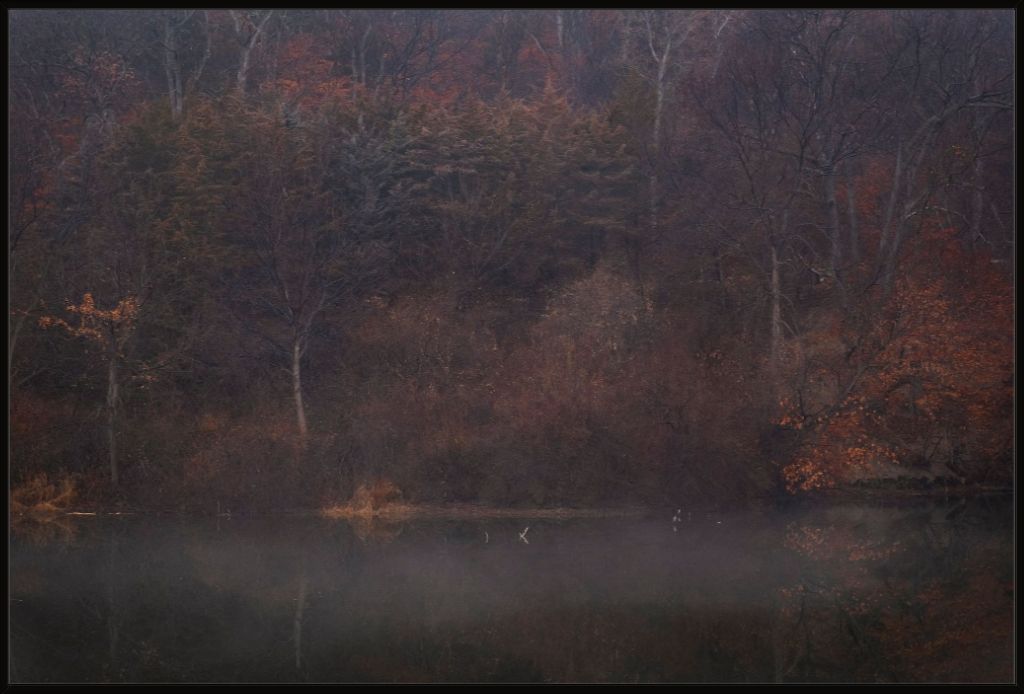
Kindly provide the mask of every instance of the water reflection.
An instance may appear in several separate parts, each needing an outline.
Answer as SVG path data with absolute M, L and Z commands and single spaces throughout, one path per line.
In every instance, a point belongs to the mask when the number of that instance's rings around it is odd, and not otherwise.
M 581 681 L 631 682 L 956 681 L 1010 681 L 1012 677 L 1013 598 L 1012 507 L 1005 499 L 939 505 L 865 506 L 724 515 L 678 522 L 632 520 L 440 522 L 356 526 L 316 520 L 225 520 L 92 519 L 80 522 L 72 535 L 48 539 L 16 534 L 12 540 L 11 627 L 12 676 L 23 682 L 158 681 Z

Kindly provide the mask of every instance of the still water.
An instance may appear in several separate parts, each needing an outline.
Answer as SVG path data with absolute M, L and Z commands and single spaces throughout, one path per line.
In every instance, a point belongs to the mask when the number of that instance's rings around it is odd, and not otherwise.
M 736 682 L 876 681 L 1007 682 L 1013 680 L 1013 513 L 1011 500 L 986 498 L 967 501 L 801 507 L 769 512 L 686 512 L 673 524 L 673 509 L 644 518 L 559 521 L 416 522 L 369 526 L 317 519 L 183 519 L 174 517 L 76 518 L 60 524 L 19 525 L 12 536 L 10 580 L 11 677 L 13 682 L 450 682 Z

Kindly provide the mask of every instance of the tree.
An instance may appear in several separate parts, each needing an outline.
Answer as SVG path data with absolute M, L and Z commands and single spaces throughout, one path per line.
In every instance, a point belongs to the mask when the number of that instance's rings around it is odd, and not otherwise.
M 78 316 L 74 324 L 52 314 L 39 319 L 43 327 L 59 326 L 98 350 L 106 375 L 107 433 L 112 484 L 117 487 L 121 464 L 117 443 L 127 382 L 140 386 L 154 383 L 163 371 L 173 368 L 184 355 L 191 340 L 197 286 L 192 281 L 193 271 L 185 261 L 187 216 L 173 203 L 179 191 L 174 175 L 175 131 L 168 115 L 153 108 L 137 124 L 116 132 L 111 142 L 97 155 L 95 178 L 75 236 L 62 245 L 56 259 L 66 310 Z M 83 296 L 81 302 L 74 302 L 73 296 Z
M 12 214 L 8 234 L 8 270 L 14 289 L 9 320 L 8 376 L 14 376 L 19 342 L 27 336 L 27 328 L 53 298 L 52 278 L 57 261 L 69 241 L 80 233 L 92 213 L 92 186 L 96 183 L 98 157 L 114 136 L 116 120 L 142 92 L 138 74 L 129 62 L 126 37 L 119 32 L 104 32 L 104 24 L 115 16 L 102 12 L 75 15 L 67 12 L 36 11 L 15 13 L 11 36 L 11 205 Z M 40 368 L 30 368 L 15 381 L 22 383 L 44 371 Z M 66 41 L 62 44 L 53 40 L 55 32 Z
M 636 167 L 626 151 L 624 133 L 598 114 L 574 114 L 566 99 L 551 86 L 532 100 L 505 100 L 492 106 L 478 101 L 454 114 L 438 113 L 415 163 L 424 178 L 424 216 L 434 228 L 435 235 L 409 248 L 413 254 L 428 259 L 458 297 L 455 303 L 462 306 L 472 294 L 537 295 L 543 287 L 591 268 L 610 238 L 623 236 L 636 202 L 629 197 Z
M 934 227 L 922 236 L 910 259 L 913 268 L 900 278 L 871 334 L 851 352 L 827 349 L 834 340 L 830 330 L 812 335 L 813 379 L 787 406 L 779 423 L 805 431 L 799 451 L 782 472 L 791 492 L 832 486 L 883 472 L 886 465 L 897 465 L 920 474 L 954 475 L 964 481 L 979 482 L 1004 478 L 1010 473 L 1001 459 L 1012 435 L 1012 382 L 1007 378 L 1012 360 L 1011 315 L 1007 282 L 996 273 L 985 254 L 965 253 L 956 241 L 953 230 Z M 838 331 L 857 330 L 856 324 L 839 322 Z
M 274 9 L 269 9 L 262 12 L 249 10 L 229 10 L 235 37 L 239 46 L 239 59 L 235 82 L 235 87 L 240 94 L 245 94 L 248 87 L 248 78 L 252 60 L 252 56 L 259 44 L 269 21 L 274 14 Z
M 72 325 L 58 317 L 44 316 L 38 320 L 42 327 L 60 326 L 74 336 L 83 338 L 100 349 L 101 359 L 105 362 L 107 383 L 106 398 L 108 448 L 111 484 L 117 488 L 119 481 L 118 452 L 117 445 L 118 425 L 121 403 L 119 368 L 124 358 L 124 348 L 133 335 L 139 311 L 139 302 L 133 295 L 123 299 L 112 309 L 104 310 L 97 308 L 91 293 L 86 293 L 80 304 L 67 303 L 66 310 L 78 316 L 77 325 Z
M 948 11 L 929 13 L 895 13 L 882 18 L 874 37 L 894 78 L 890 82 L 889 93 L 897 105 L 887 130 L 890 134 L 888 150 L 894 160 L 877 254 L 877 276 L 886 292 L 892 291 L 896 278 L 896 268 L 902 245 L 916 224 L 920 226 L 942 180 L 929 165 L 940 150 L 936 145 L 942 133 L 948 129 L 950 122 L 976 109 L 1008 110 L 1014 72 L 1006 60 L 1006 24 L 1000 14 L 990 14 L 979 24 L 970 13 Z
M 194 90 L 201 78 L 212 51 L 212 36 L 209 13 L 205 9 L 200 16 L 196 10 L 169 10 L 164 12 L 162 45 L 163 49 L 163 61 L 172 118 L 177 121 L 183 113 L 185 95 Z M 204 40 L 201 56 L 193 59 L 192 73 L 183 81 L 182 74 L 188 46 L 183 45 L 181 34 L 188 25 L 195 24 L 194 17 L 202 16 Z
M 208 190 L 219 189 L 226 178 L 238 181 L 230 190 L 218 194 L 226 209 L 215 223 L 221 230 L 218 241 L 226 265 L 217 282 L 219 296 L 246 333 L 255 336 L 288 365 L 298 436 L 304 440 L 308 432 L 301 364 L 316 329 L 328 309 L 344 299 L 365 290 L 388 263 L 388 235 L 403 207 L 408 188 L 403 159 L 413 137 L 402 115 L 384 118 L 341 104 L 327 107 L 312 126 L 292 129 L 279 120 L 276 108 L 251 108 L 237 102 L 229 105 L 229 118 L 219 118 L 198 136 L 205 176 L 201 185 Z
M 805 193 L 809 177 L 808 136 L 789 119 L 791 74 L 787 66 L 788 47 L 769 42 L 759 43 L 762 36 L 759 24 L 768 20 L 760 15 L 742 21 L 743 31 L 736 36 L 738 44 L 722 69 L 730 85 L 729 93 L 697 92 L 696 97 L 704 106 L 703 112 L 712 131 L 719 139 L 708 147 L 723 168 L 712 179 L 718 194 L 725 196 L 726 204 L 715 207 L 714 227 L 733 237 L 735 249 L 753 263 L 766 289 L 769 319 L 769 363 L 777 373 L 783 356 L 785 331 L 795 334 L 795 328 L 783 318 L 783 303 L 789 298 L 783 285 L 785 268 L 795 256 L 794 247 L 802 241 L 797 231 L 803 224 L 800 196 Z

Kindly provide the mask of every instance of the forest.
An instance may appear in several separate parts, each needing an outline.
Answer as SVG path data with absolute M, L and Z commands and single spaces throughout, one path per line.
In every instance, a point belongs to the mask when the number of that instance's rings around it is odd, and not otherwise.
M 737 503 L 887 487 L 1011 487 L 1014 479 L 1015 17 L 1010 10 L 24 10 L 9 11 L 8 377 L 10 479 L 13 503 L 241 512 L 328 508 L 375 484 L 411 502 L 529 508 Z

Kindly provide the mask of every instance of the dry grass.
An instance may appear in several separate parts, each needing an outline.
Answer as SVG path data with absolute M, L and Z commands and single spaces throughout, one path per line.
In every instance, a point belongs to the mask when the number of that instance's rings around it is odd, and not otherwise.
M 74 481 L 70 478 L 66 477 L 51 481 L 45 473 L 40 473 L 18 486 L 13 488 L 11 492 L 11 511 L 15 516 L 28 515 L 52 515 L 66 512 L 68 508 L 76 499 L 77 493 Z
M 77 494 L 75 483 L 71 478 L 63 477 L 57 480 L 52 480 L 43 472 L 12 488 L 10 496 L 12 520 L 12 530 L 20 536 L 39 544 L 62 540 L 67 541 L 75 536 L 75 527 L 65 518 L 69 506 L 75 501 Z

